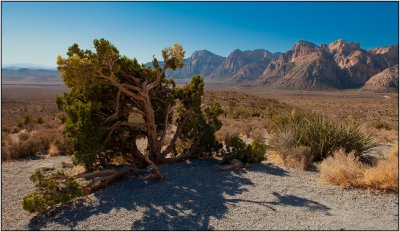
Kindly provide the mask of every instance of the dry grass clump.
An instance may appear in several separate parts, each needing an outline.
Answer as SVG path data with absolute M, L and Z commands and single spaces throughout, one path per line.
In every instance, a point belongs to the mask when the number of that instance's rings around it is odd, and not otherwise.
M 53 134 L 53 137 L 51 137 L 52 143 L 57 147 L 58 151 L 58 155 L 68 155 L 72 153 L 72 146 L 66 137 L 65 137 L 59 132 Z M 50 154 L 50 151 L 49 152 Z
M 268 159 L 275 164 L 279 166 L 283 166 L 300 169 L 302 170 L 306 170 L 310 169 L 313 165 L 313 160 L 314 158 L 311 153 L 311 148 L 306 146 L 301 145 L 297 146 L 294 143 L 294 139 L 293 135 L 289 132 L 279 132 L 274 138 L 271 142 L 271 147 L 274 149 L 267 154 L 269 155 Z
M 334 184 L 346 188 L 359 186 L 361 178 L 362 180 L 366 167 L 359 161 L 357 156 L 355 156 L 354 152 L 347 154 L 342 148 L 332 154 L 332 156 L 328 157 L 321 163 L 319 167 L 321 179 L 325 182 Z
M 370 167 L 361 163 L 354 153 L 346 154 L 343 149 L 334 152 L 332 156 L 324 160 L 319 167 L 321 175 L 321 179 L 323 182 L 335 184 L 345 188 L 354 187 L 398 192 L 398 144 L 393 149 L 393 151 L 384 158 L 378 160 L 376 166 Z
M 396 144 L 391 153 L 387 155 L 387 157 L 383 159 L 379 159 L 376 166 L 368 169 L 365 172 L 363 180 L 363 184 L 370 188 L 376 189 L 389 190 L 393 191 L 398 192 L 399 177 L 398 174 L 398 162 L 399 157 L 398 148 L 398 144 Z
M 19 132 L 17 136 L 20 141 L 24 141 L 28 139 L 30 135 L 30 133 L 28 131 L 24 130 L 23 130 Z
M 265 128 L 256 128 L 249 132 L 249 137 L 255 140 L 262 141 L 266 140 L 265 139 L 265 138 L 267 131 Z
M 51 143 L 48 150 L 48 154 L 51 156 L 58 156 L 60 154 L 57 146 L 53 143 Z
M 362 128 L 362 129 L 364 132 L 365 133 L 369 133 L 375 140 L 375 141 L 379 143 L 396 142 L 398 137 L 398 133 L 397 129 L 389 129 L 391 130 L 383 129 L 378 129 L 369 125 L 364 124 Z
M 41 152 L 45 152 L 49 146 L 49 142 L 50 143 L 48 138 L 44 136 L 30 136 L 25 140 L 21 140 L 17 142 L 16 141 L 12 141 L 4 147 L 3 154 L 6 154 L 5 156 L 3 155 L 2 158 L 3 160 L 24 158 L 33 156 Z
M 32 131 L 28 131 L 27 129 L 23 129 L 16 133 L 10 133 L 2 132 L 2 160 L 7 160 L 24 158 L 34 156 L 41 154 L 49 154 L 50 156 L 70 154 L 72 150 L 71 146 L 67 139 L 62 135 L 60 129 L 51 126 L 50 130 L 47 125 L 38 124 L 32 128 L 31 127 Z

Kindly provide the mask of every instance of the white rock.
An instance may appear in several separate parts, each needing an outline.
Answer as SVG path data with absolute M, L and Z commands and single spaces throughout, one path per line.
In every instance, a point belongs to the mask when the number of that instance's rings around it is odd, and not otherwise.
M 53 170 L 55 169 L 55 165 L 56 164 L 52 163 L 48 162 L 50 163 L 44 163 L 39 166 L 39 168 L 46 170 Z

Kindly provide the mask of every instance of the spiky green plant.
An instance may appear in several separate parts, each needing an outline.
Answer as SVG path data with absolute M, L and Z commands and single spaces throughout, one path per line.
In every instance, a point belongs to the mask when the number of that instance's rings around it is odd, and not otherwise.
M 323 160 L 336 149 L 343 148 L 347 154 L 352 151 L 359 155 L 371 149 L 375 145 L 369 135 L 365 135 L 361 130 L 359 124 L 354 121 L 346 123 L 341 123 L 317 114 L 308 112 L 299 112 L 293 111 L 289 114 L 281 114 L 273 118 L 274 126 L 274 131 L 271 143 L 272 147 L 276 146 L 280 144 L 278 135 L 284 133 L 290 133 L 293 137 L 292 146 L 306 146 L 311 148 L 311 153 L 314 158 L 314 161 Z

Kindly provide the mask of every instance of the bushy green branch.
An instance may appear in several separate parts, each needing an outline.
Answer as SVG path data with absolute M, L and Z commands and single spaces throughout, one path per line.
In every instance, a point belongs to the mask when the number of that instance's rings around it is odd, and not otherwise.
M 28 195 L 23 198 L 23 209 L 31 213 L 43 213 L 47 211 L 52 207 L 59 204 L 62 205 L 67 203 L 76 198 L 85 195 L 82 187 L 73 177 L 69 177 L 65 176 L 63 172 L 59 171 L 52 173 L 46 174 L 42 169 L 38 169 L 31 175 L 30 180 L 35 184 L 36 190 L 32 193 Z

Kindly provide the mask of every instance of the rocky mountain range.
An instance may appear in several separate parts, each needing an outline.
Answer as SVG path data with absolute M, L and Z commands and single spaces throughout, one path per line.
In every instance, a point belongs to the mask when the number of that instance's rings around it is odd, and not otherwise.
M 358 88 L 365 85 L 364 89 L 373 89 L 398 88 L 399 45 L 374 48 L 369 50 L 362 49 L 359 43 L 349 42 L 340 39 L 328 44 L 323 44 L 319 46 L 313 43 L 302 40 L 294 44 L 292 48 L 284 53 L 272 53 L 264 49 L 242 51 L 238 49 L 233 51 L 226 57 L 220 56 L 206 50 L 195 51 L 192 55 L 184 60 L 185 66 L 173 72 L 169 70 L 166 74 L 167 78 L 182 79 L 188 79 L 195 75 L 200 75 L 205 78 L 205 82 L 218 82 L 237 83 L 268 88 L 301 89 Z M 37 82 L 50 81 L 60 81 L 59 74 L 56 70 L 6 68 L 2 68 L 2 80 L 9 81 L 15 81 L 24 80 Z M 152 66 L 151 62 L 145 65 Z
M 251 85 L 261 85 L 265 87 L 275 88 L 296 89 L 356 88 L 361 87 L 373 76 L 399 63 L 398 49 L 398 45 L 374 48 L 369 50 L 362 49 L 359 43 L 355 42 L 347 42 L 343 39 L 339 39 L 329 44 L 323 44 L 319 46 L 313 43 L 301 40 L 294 44 L 293 48 L 283 53 L 272 53 L 263 49 L 259 49 L 251 51 L 242 51 L 237 49 L 230 53 L 228 57 L 219 56 L 206 50 L 196 51 L 189 58 L 185 60 L 185 67 L 181 70 L 167 73 L 167 76 L 177 79 L 182 79 L 189 78 L 194 75 L 201 75 L 208 81 L 220 82 L 241 83 L 245 82 Z M 387 76 L 389 72 L 385 72 L 377 77 Z
M 242 51 L 236 48 L 228 57 L 223 57 L 206 50 L 195 51 L 189 58 L 184 60 L 185 66 L 181 69 L 179 69 L 174 72 L 170 71 L 166 75 L 175 79 L 182 79 L 189 78 L 195 75 L 200 75 L 209 80 L 228 82 L 236 82 L 251 81 L 257 79 L 263 72 L 269 63 L 280 55 L 280 53 L 272 53 L 266 50 L 262 49 Z
M 306 41 L 300 41 L 295 44 L 292 49 L 283 54 L 271 62 L 257 81 L 258 83 L 269 87 L 305 89 L 322 88 L 349 88 L 360 87 L 366 83 L 372 76 L 398 63 L 399 59 L 397 53 L 398 49 L 398 45 L 376 48 L 368 51 L 361 49 L 359 43 L 348 43 L 341 39 L 328 44 L 319 46 Z

